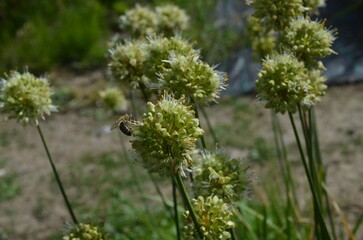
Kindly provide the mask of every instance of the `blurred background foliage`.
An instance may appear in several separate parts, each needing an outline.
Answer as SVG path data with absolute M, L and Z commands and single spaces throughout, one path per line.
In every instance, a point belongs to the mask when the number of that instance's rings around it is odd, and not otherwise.
M 56 67 L 65 67 L 79 70 L 97 67 L 106 67 L 107 43 L 113 34 L 119 32 L 118 19 L 120 15 L 133 6 L 136 2 L 132 0 L 57 0 L 53 1 L 41 0 L 1 0 L 0 5 L 0 20 L 1 24 L 0 33 L 0 68 L 1 74 L 15 68 L 20 71 L 26 67 L 33 72 L 39 73 L 50 70 Z M 226 59 L 231 50 L 243 47 L 242 36 L 233 27 L 225 25 L 227 21 L 218 19 L 218 1 L 184 0 L 169 1 L 165 0 L 156 0 L 152 1 L 136 1 L 140 4 L 152 6 L 173 3 L 184 9 L 191 18 L 191 27 L 184 35 L 195 43 L 197 48 L 201 48 L 204 59 L 214 65 Z

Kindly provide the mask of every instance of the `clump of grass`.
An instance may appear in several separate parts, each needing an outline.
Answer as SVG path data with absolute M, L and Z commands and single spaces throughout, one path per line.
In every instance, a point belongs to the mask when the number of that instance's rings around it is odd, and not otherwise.
M 20 194 L 21 190 L 20 186 L 17 182 L 17 175 L 14 173 L 8 173 L 1 171 L 4 169 L 0 168 L 0 191 L 1 193 L 0 198 L 0 202 L 8 201 Z

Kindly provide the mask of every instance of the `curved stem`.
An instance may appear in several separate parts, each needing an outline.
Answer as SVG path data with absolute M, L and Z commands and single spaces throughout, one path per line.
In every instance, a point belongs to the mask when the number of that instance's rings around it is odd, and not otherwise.
M 200 239 L 204 239 L 203 236 L 200 226 L 198 222 L 196 214 L 189 199 L 188 195 L 183 182 L 180 175 L 178 174 L 177 173 L 174 177 L 177 183 L 179 188 L 179 192 L 180 192 L 183 198 L 185 204 L 191 215 L 191 216 L 199 237 Z
M 77 224 L 78 224 L 77 218 L 76 217 L 74 213 L 70 203 L 67 197 L 66 193 L 64 189 L 58 173 L 48 148 L 44 137 L 40 127 L 41 126 L 37 125 L 37 128 L 40 136 L 47 155 L 49 161 L 53 171 L 56 181 L 61 192 L 64 200 L 66 204 L 68 210 L 71 216 L 74 223 Z

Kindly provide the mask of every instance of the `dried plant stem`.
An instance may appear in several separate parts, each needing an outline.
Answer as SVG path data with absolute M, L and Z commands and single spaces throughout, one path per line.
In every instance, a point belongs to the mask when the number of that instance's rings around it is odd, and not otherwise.
M 45 140 L 44 136 L 40 127 L 40 125 L 37 125 L 37 129 L 41 138 L 42 142 L 46 152 L 49 162 L 51 166 L 57 183 L 63 197 L 64 201 L 71 216 L 72 220 L 74 224 L 78 224 L 78 222 L 67 196 L 63 186 L 56 168 L 54 163 Z

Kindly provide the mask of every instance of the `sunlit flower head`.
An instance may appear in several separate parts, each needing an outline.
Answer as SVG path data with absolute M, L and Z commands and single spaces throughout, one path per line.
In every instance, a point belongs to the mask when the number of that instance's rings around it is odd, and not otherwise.
M 199 126 L 199 121 L 194 115 L 194 111 L 190 110 L 190 107 L 184 105 L 183 99 L 177 100 L 173 98 L 169 95 L 165 94 L 157 104 L 147 103 L 148 112 L 144 113 L 142 121 L 136 122 L 133 131 L 134 140 L 132 142 L 132 146 L 139 155 L 143 164 L 149 171 L 163 173 L 170 175 L 178 173 L 183 173 L 183 169 L 190 167 L 192 160 L 190 153 L 194 150 L 197 139 L 201 137 L 204 132 Z
M 4 113 L 9 118 L 13 118 L 22 124 L 26 124 L 33 123 L 38 124 L 39 118 L 44 119 L 45 114 L 49 115 L 57 109 L 52 103 L 51 97 L 52 93 L 47 79 L 43 77 L 38 78 L 28 72 L 21 73 L 14 71 L 1 80 L 0 85 L 0 112 Z
M 282 45 L 294 54 L 300 61 L 304 61 L 306 65 L 311 65 L 315 63 L 316 59 L 322 58 L 327 56 L 333 53 L 335 53 L 332 49 L 332 45 L 335 39 L 336 31 L 330 31 L 324 27 L 324 22 L 313 21 L 308 18 L 298 17 L 300 18 L 293 19 L 287 28 L 283 31 L 282 36 Z
M 145 82 L 146 78 L 144 75 L 145 62 L 147 58 L 147 50 L 145 50 L 145 44 L 140 41 L 126 41 L 125 43 L 119 44 L 115 47 L 109 50 L 110 54 L 110 58 L 109 67 L 111 71 L 112 75 L 116 82 L 123 86 L 130 86 L 134 88 L 138 87 L 141 82 Z
M 286 111 L 295 112 L 298 105 L 305 107 L 310 107 L 314 104 L 307 96 L 312 93 L 312 89 L 307 72 L 303 62 L 298 61 L 292 54 L 283 54 L 281 55 L 277 55 L 268 58 L 263 61 L 261 70 L 258 74 L 258 79 L 256 82 L 256 88 L 258 99 L 266 102 L 266 108 L 271 108 L 278 112 L 285 113 Z
M 231 239 L 231 235 L 229 230 L 235 227 L 235 223 L 233 221 L 233 213 L 229 207 L 229 206 L 216 196 L 212 196 L 204 197 L 200 196 L 196 199 L 192 199 L 192 203 L 194 211 L 197 216 L 198 223 L 203 234 L 204 239 L 220 239 L 222 240 L 227 239 Z M 187 239 L 196 239 L 198 235 L 197 236 L 197 231 L 193 221 L 192 220 L 190 212 L 186 211 L 184 214 L 185 219 L 184 234 Z
M 211 101 L 216 101 L 220 94 L 220 90 L 225 89 L 225 84 L 227 80 L 227 75 L 221 72 L 216 71 L 214 68 L 203 62 L 199 59 L 197 55 L 191 55 L 187 56 L 181 55 L 171 55 L 169 60 L 165 61 L 166 65 L 160 72 L 158 78 L 161 89 L 166 89 L 172 91 L 176 97 L 183 95 L 190 97 L 202 103 L 207 103 Z

